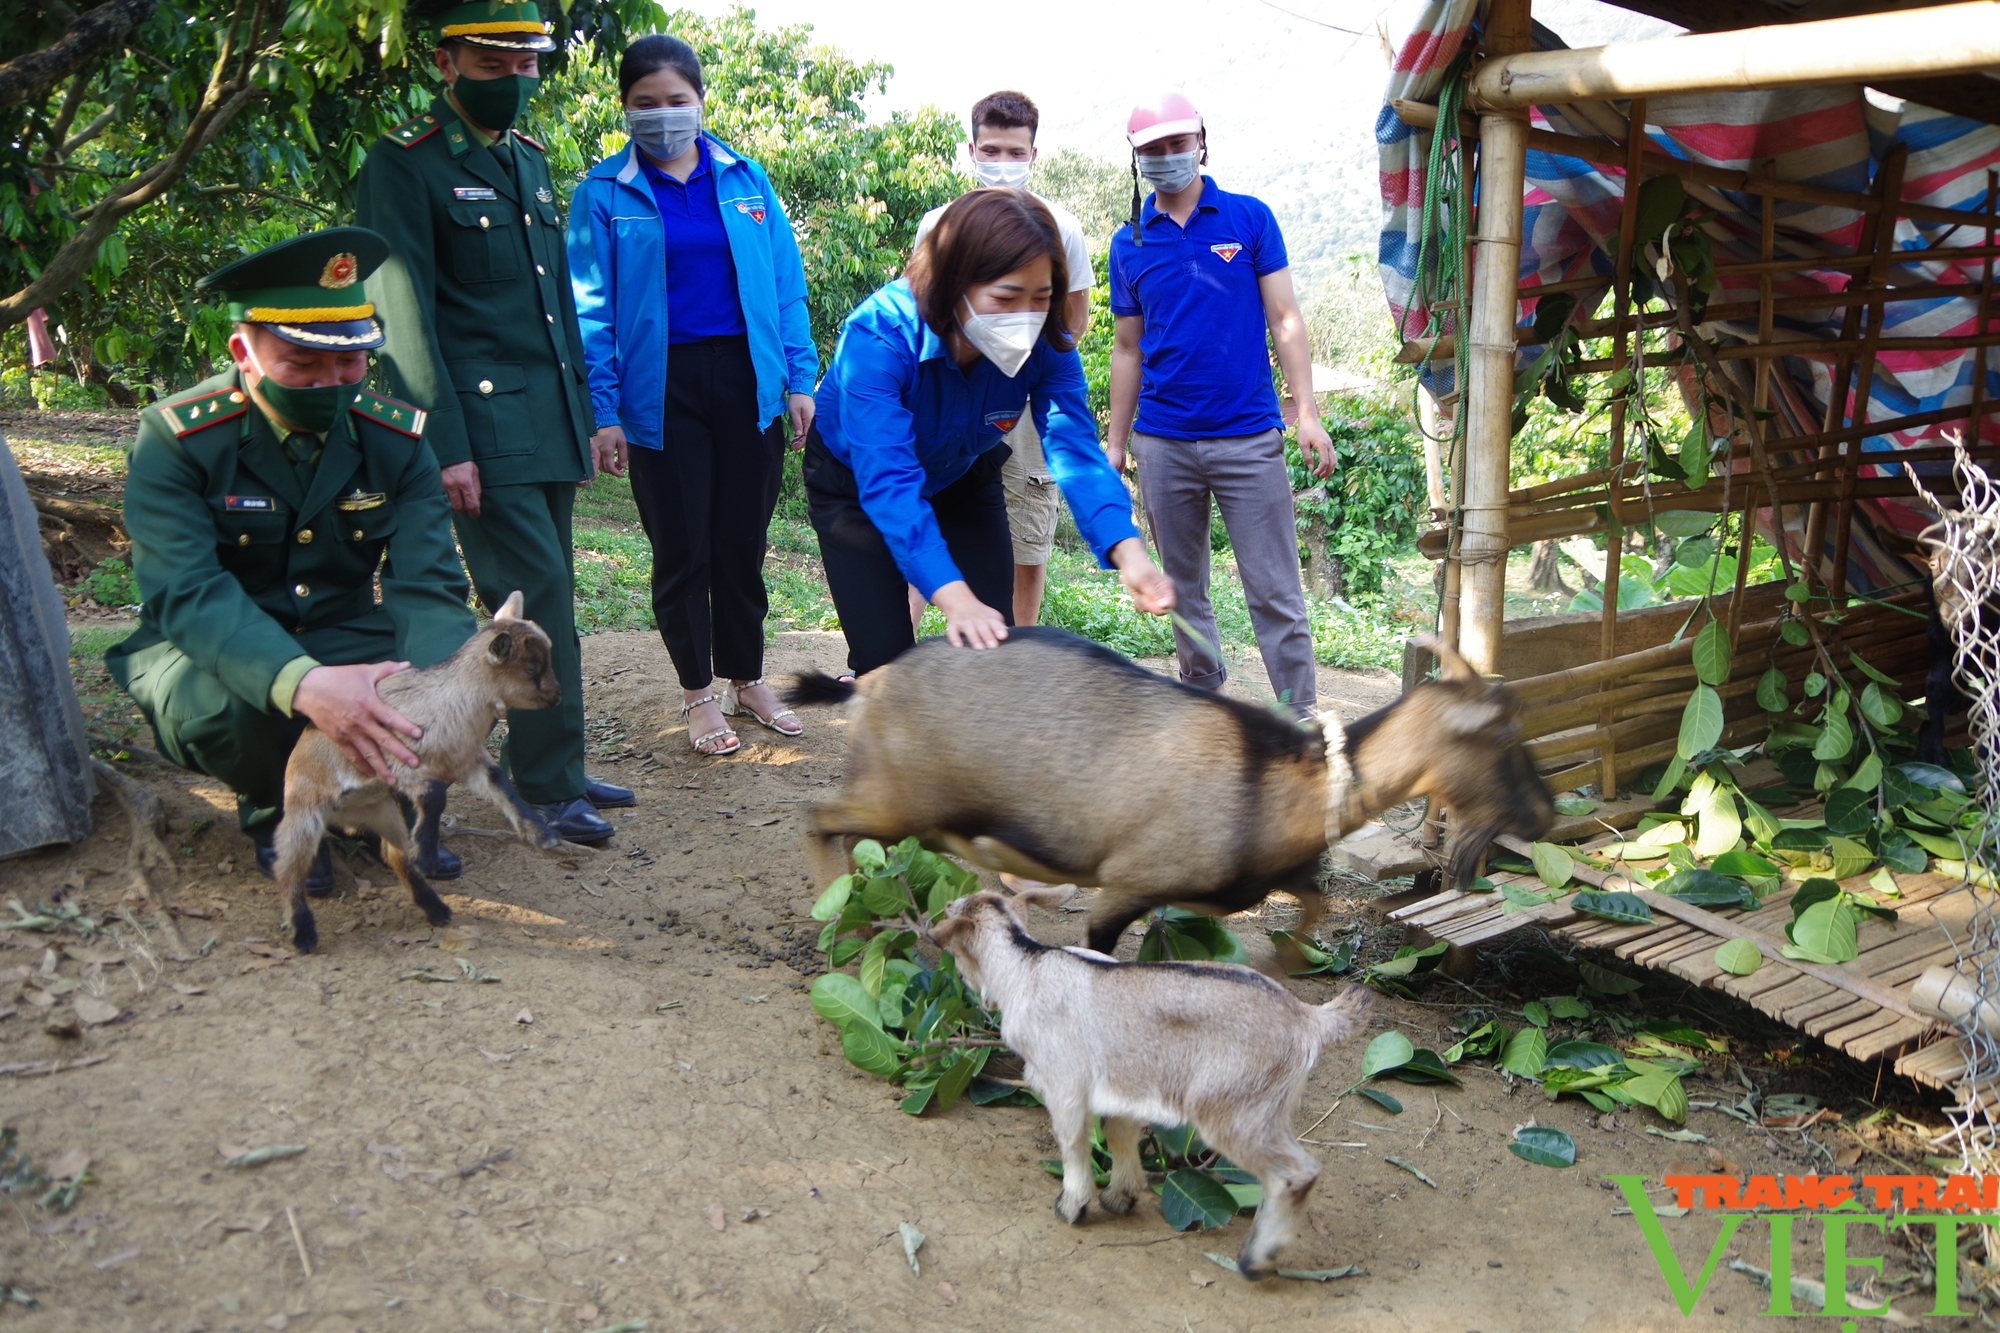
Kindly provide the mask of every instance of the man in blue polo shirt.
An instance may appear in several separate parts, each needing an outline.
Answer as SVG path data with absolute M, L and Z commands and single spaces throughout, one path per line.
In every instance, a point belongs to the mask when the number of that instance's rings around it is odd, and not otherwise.
M 1297 403 L 1312 404 L 1310 346 L 1291 282 L 1282 234 L 1268 206 L 1253 197 L 1225 192 L 1199 173 L 1207 147 L 1202 117 L 1186 96 L 1172 92 L 1132 112 L 1127 131 L 1135 153 L 1134 218 L 1113 235 L 1109 264 L 1115 335 L 1111 366 L 1109 460 L 1124 468 L 1128 435 L 1156 548 L 1191 634 L 1176 624 L 1180 676 L 1189 683 L 1218 690 L 1228 676 L 1217 649 L 1209 587 L 1211 496 L 1228 530 L 1257 640 L 1274 693 L 1304 714 L 1314 711 L 1317 699 L 1313 649 L 1300 578 L 1294 508 L 1284 459 L 1283 422 L 1271 378 L 1267 330 L 1289 390 Z M 1312 411 L 1299 413 L 1300 444 L 1313 458 L 1315 476 L 1332 475 L 1332 443 Z M 1140 205 L 1135 176 L 1143 176 L 1155 192 Z

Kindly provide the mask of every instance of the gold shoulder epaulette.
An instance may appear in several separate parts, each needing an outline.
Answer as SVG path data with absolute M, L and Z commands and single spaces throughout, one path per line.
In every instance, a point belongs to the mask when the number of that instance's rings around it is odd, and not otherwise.
M 231 387 L 166 400 L 155 408 L 170 423 L 176 437 L 181 437 L 210 425 L 242 415 L 248 408 L 247 396 L 240 389 Z
M 366 390 L 357 393 L 351 410 L 384 426 L 413 438 L 421 438 L 427 416 L 425 411 L 405 402 Z
M 542 153 L 546 154 L 547 150 L 543 144 L 519 130 L 515 129 L 513 133 L 515 137 Z
M 435 116 L 429 112 L 425 112 L 386 132 L 385 138 L 404 147 L 412 146 L 438 130 L 439 124 Z

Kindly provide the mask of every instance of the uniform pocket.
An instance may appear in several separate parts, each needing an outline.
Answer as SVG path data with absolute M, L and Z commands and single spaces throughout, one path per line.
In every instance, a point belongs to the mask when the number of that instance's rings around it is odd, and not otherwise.
M 371 509 L 355 511 L 335 511 L 333 518 L 337 538 L 342 542 L 369 545 L 383 544 L 396 531 L 398 510 L 392 505 L 385 504 Z
M 290 528 L 289 513 L 212 509 L 213 523 L 217 535 L 219 563 L 239 580 L 248 592 L 254 593 L 283 581 L 286 571 L 286 544 Z
M 517 279 L 526 271 L 521 239 L 508 204 L 501 200 L 448 204 L 447 213 L 452 223 L 449 246 L 455 278 L 468 283 Z
M 526 392 L 526 375 L 520 363 L 466 360 L 446 362 L 462 407 L 472 454 L 477 459 L 530 453 L 535 449 Z

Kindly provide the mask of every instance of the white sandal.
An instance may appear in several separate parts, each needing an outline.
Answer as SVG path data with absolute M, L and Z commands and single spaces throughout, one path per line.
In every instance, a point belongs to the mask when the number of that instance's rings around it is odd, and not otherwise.
M 706 757 L 721 757 L 736 753 L 741 747 L 741 740 L 731 728 L 726 726 L 699 737 L 690 736 L 690 744 L 695 752 Z M 726 716 L 732 711 L 723 706 L 715 694 L 711 692 L 698 699 L 683 702 L 680 711 L 684 722 L 692 710 L 705 704 L 717 703 Z M 726 736 L 733 742 L 727 749 L 703 750 L 704 744 Z
M 737 716 L 747 714 L 764 727 L 782 736 L 793 738 L 803 735 L 803 725 L 789 707 L 782 707 L 767 717 L 756 712 L 754 708 L 741 701 L 739 688 L 732 681 L 723 685 L 721 709 L 725 716 Z M 762 677 L 744 683 L 740 688 L 746 689 L 765 684 Z M 791 718 L 795 729 L 788 730 L 778 724 L 780 719 Z

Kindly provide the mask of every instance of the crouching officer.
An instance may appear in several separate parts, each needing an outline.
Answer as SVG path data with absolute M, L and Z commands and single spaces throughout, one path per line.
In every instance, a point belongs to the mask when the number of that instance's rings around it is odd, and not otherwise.
M 466 565 L 481 599 L 491 607 L 519 589 L 528 615 L 548 634 L 562 702 L 512 719 L 501 757 L 522 797 L 566 840 L 601 844 L 615 831 L 596 811 L 636 804 L 633 791 L 587 777 L 579 642 L 576 635 L 571 521 L 577 487 L 592 476 L 592 417 L 572 286 L 550 169 L 541 146 L 512 127 L 539 83 L 539 57 L 556 46 L 530 0 L 448 2 L 433 18 L 439 44 L 434 56 L 445 90 L 426 110 L 373 144 L 357 179 L 357 221 L 385 237 L 392 255 L 373 287 L 387 324 L 387 343 L 379 359 L 384 385 L 431 413 L 427 439 L 438 458 Z M 428 0 L 409 6 L 412 23 L 439 7 Z
M 450 655 L 475 629 L 436 460 L 423 438 L 425 413 L 405 403 L 357 388 L 384 337 L 362 283 L 389 253 L 377 234 L 351 226 L 313 233 L 270 247 L 199 281 L 228 301 L 233 368 L 145 411 L 129 459 L 123 512 L 144 607 L 137 631 L 106 654 L 107 668 L 148 718 L 164 755 L 233 789 L 242 826 L 268 875 L 288 756 L 309 721 L 326 733 L 359 765 L 387 778 L 386 755 L 415 764 L 403 739 L 421 731 L 376 695 L 377 681 L 412 664 L 425 667 Z M 453 878 L 456 860 L 434 846 L 442 786 L 427 794 L 420 863 L 427 876 Z M 332 888 L 324 846 L 308 878 L 308 892 Z

